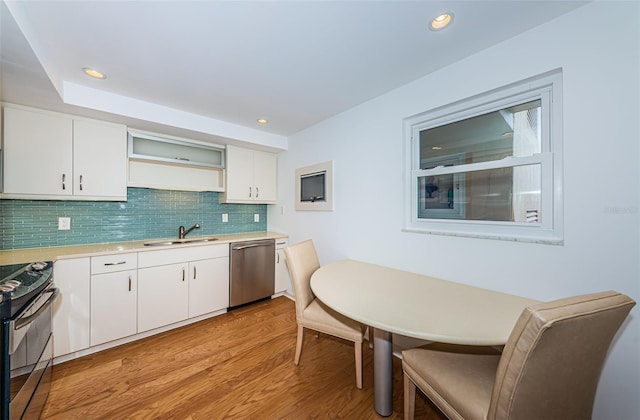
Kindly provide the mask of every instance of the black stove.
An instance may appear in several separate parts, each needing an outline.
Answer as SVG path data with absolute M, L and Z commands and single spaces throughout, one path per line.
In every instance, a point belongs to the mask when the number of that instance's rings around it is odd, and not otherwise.
M 10 317 L 12 317 L 28 304 L 33 298 L 38 296 L 40 292 L 48 286 L 52 279 L 53 266 L 52 262 L 35 262 L 35 263 L 0 266 L 0 291 L 2 298 L 0 301 L 7 305 L 6 299 L 11 299 Z
M 35 263 L 0 266 L 0 420 L 5 420 L 39 418 L 50 388 L 51 370 L 53 354 L 52 337 L 52 305 L 60 291 L 53 285 L 53 262 L 35 262 Z

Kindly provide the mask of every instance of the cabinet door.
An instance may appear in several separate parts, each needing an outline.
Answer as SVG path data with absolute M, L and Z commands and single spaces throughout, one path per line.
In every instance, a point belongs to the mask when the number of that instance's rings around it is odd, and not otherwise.
M 226 163 L 226 183 L 225 198 L 229 201 L 238 200 L 245 202 L 253 200 L 255 193 L 255 188 L 253 184 L 253 150 L 227 146 Z
M 290 282 L 288 269 L 286 265 L 284 251 L 282 247 L 276 249 L 275 279 L 275 285 L 274 292 L 277 293 L 285 292 L 288 289 Z M 286 247 L 286 241 L 285 244 Z
M 4 193 L 11 194 L 52 195 L 67 196 L 72 194 L 73 175 L 72 170 L 72 119 L 50 113 L 4 107 L 4 145 L 3 149 L 4 173 Z
M 131 270 L 91 276 L 91 317 L 90 344 L 93 346 L 135 334 L 137 330 L 137 270 Z
M 53 306 L 54 358 L 63 355 L 89 348 L 90 344 L 90 257 L 73 259 L 62 259 L 55 262 L 54 267 L 54 279 L 56 286 L 61 291 Z
M 277 157 L 275 154 L 266 152 L 254 151 L 254 185 L 255 187 L 254 200 L 261 202 L 276 202 L 277 198 Z
M 143 332 L 187 319 L 188 315 L 188 300 L 189 296 L 188 277 L 188 263 L 175 264 L 138 269 L 138 332 Z
M 215 311 L 227 308 L 229 303 L 229 258 L 214 258 L 205 260 L 195 261 L 190 263 L 189 280 L 189 318 L 194 317 Z
M 127 151 L 127 135 L 125 126 L 80 119 L 74 121 L 74 196 L 126 197 Z

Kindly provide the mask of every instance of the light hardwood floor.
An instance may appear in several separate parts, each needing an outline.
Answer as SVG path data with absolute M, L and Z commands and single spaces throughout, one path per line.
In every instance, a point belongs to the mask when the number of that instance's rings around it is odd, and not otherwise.
M 294 302 L 284 297 L 262 302 L 214 318 L 68 362 L 54 366 L 52 388 L 42 418 L 47 419 L 216 419 L 224 418 L 287 419 L 323 418 L 340 419 L 380 419 L 373 408 L 373 381 L 372 350 L 365 344 L 363 352 L 364 370 L 363 390 L 356 389 L 353 348 L 351 343 L 323 335 L 318 338 L 311 331 L 305 334 L 300 366 L 294 364 L 296 329 Z M 394 360 L 394 411 L 390 419 L 402 418 L 402 372 L 400 360 Z M 416 419 L 440 420 L 445 418 L 423 395 L 416 397 Z

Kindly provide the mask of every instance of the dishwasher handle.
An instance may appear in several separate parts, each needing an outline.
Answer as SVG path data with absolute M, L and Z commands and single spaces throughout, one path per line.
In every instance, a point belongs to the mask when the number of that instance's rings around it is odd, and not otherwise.
M 233 246 L 232 249 L 233 251 L 246 249 L 249 248 L 259 247 L 270 246 L 270 244 L 251 244 L 247 245 Z

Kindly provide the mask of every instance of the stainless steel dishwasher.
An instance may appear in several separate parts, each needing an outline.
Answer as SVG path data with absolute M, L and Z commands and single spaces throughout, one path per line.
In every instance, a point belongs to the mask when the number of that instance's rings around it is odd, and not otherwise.
M 229 306 L 232 308 L 272 296 L 275 288 L 275 239 L 230 243 L 230 282 L 229 295 L 230 301 Z

